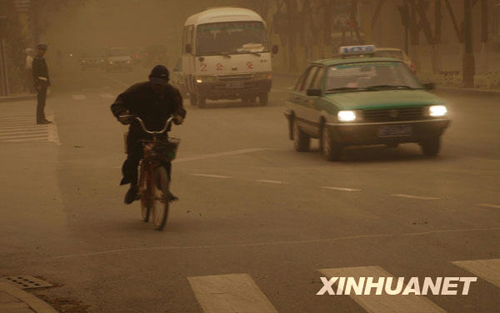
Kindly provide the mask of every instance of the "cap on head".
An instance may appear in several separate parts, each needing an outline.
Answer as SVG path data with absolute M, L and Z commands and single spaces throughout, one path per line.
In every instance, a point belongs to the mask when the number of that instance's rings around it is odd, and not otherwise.
M 39 43 L 41 44 L 37 44 L 36 46 L 38 49 L 47 50 L 47 44 Z
M 149 76 L 150 81 L 153 83 L 163 85 L 167 85 L 169 80 L 169 72 L 167 68 L 165 66 L 161 65 L 156 65 L 152 70 Z

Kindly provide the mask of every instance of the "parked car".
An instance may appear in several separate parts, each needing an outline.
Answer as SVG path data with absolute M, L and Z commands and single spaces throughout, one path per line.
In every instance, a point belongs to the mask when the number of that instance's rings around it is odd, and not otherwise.
M 433 88 L 433 84 L 421 84 L 415 75 L 401 59 L 383 57 L 356 57 L 361 54 L 374 54 L 374 46 L 360 46 L 342 48 L 344 57 L 316 61 L 309 65 L 289 92 L 286 102 L 287 107 L 285 113 L 289 123 L 289 139 L 293 140 L 296 151 L 308 151 L 311 138 L 319 138 L 322 151 L 328 161 L 337 161 L 341 159 L 342 150 L 347 146 L 384 144 L 394 148 L 403 143 L 417 143 L 421 146 L 423 154 L 430 157 L 438 155 L 441 142 L 441 136 L 450 124 L 444 100 L 426 91 Z
M 132 71 L 132 59 L 130 53 L 127 49 L 119 47 L 111 48 L 107 49 L 106 58 L 103 67 L 105 71 L 119 70 L 123 70 Z
M 81 56 L 80 61 L 80 65 L 82 70 L 85 70 L 89 68 L 102 68 L 105 58 L 104 54 L 96 51 L 92 52 L 84 52 Z

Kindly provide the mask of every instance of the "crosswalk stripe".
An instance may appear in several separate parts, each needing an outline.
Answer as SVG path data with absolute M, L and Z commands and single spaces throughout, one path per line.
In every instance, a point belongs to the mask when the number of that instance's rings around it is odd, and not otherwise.
M 48 138 L 48 134 L 24 134 L 22 135 L 14 135 L 4 136 L 0 137 L 1 140 L 15 139 L 22 138 Z
M 106 99 L 114 99 L 115 97 L 114 95 L 110 94 L 100 94 L 100 97 Z
M 247 274 L 229 274 L 227 275 L 201 276 L 195 277 L 188 277 L 189 282 L 194 292 L 197 299 L 205 313 L 277 313 L 276 309 L 262 292 L 252 278 Z
M 48 124 L 40 125 L 32 124 L 34 125 L 16 126 L 0 126 L 0 129 L 1 131 L 6 130 L 4 131 L 23 129 L 23 130 L 34 129 L 46 129 L 48 128 Z
M 40 129 L 26 130 L 14 129 L 8 130 L 0 129 L 0 136 L 4 135 L 21 134 L 32 134 L 43 133 L 47 133 L 47 129 Z
M 402 312 L 409 313 L 433 313 L 438 312 L 442 313 L 447 312 L 425 297 L 413 295 L 389 295 L 384 293 L 380 295 L 348 295 L 369 313 L 398 313 Z M 339 268 L 321 269 L 319 271 L 329 278 L 334 277 L 352 277 L 356 279 L 360 277 L 374 277 L 374 279 L 380 277 L 392 277 L 392 275 L 380 267 L 378 266 L 368 266 L 366 267 L 353 267 Z
M 483 260 L 456 261 L 452 262 L 454 264 L 466 270 L 499 287 L 500 287 L 500 259 L 487 259 Z
M 45 137 L 43 138 L 34 138 L 18 139 L 2 140 L 2 142 L 10 143 L 21 142 L 30 142 L 37 141 L 44 142 L 48 139 Z
M 72 98 L 75 100 L 84 100 L 88 98 L 84 95 L 72 95 Z

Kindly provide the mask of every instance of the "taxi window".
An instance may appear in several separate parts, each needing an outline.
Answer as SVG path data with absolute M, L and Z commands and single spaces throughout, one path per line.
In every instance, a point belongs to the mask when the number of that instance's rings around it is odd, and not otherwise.
M 309 89 L 317 72 L 319 68 L 318 66 L 313 66 L 309 71 L 307 76 L 302 90 L 306 90 Z
M 304 71 L 304 72 L 300 77 L 296 84 L 294 89 L 297 91 L 301 91 L 304 90 L 305 82 L 305 81 L 313 67 L 309 67 L 309 68 Z
M 314 80 L 310 88 L 311 89 L 322 89 L 322 85 L 324 73 L 325 71 L 324 67 L 320 67 L 318 71 Z
M 326 90 L 333 90 L 341 88 L 366 88 L 383 85 L 392 86 L 406 86 L 412 88 L 418 89 L 422 87 L 416 78 L 404 63 L 398 62 L 384 62 L 365 62 L 341 64 L 329 67 L 327 71 Z

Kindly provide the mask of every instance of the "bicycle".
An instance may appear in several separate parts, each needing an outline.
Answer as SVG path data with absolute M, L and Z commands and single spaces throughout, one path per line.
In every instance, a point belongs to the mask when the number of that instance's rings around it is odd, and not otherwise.
M 174 199 L 169 189 L 170 180 L 165 168 L 162 164 L 166 162 L 170 162 L 175 159 L 176 154 L 180 139 L 171 137 L 163 138 L 158 138 L 158 135 L 164 134 L 172 123 L 174 118 L 170 117 L 161 131 L 151 131 L 147 129 L 141 118 L 134 116 L 129 117 L 135 118 L 140 124 L 144 132 L 153 136 L 153 140 L 141 140 L 144 153 L 143 157 L 139 165 L 138 196 L 141 206 L 141 214 L 143 222 L 149 222 L 151 214 L 154 226 L 156 230 L 162 230 L 166 224 L 168 217 L 170 202 Z

